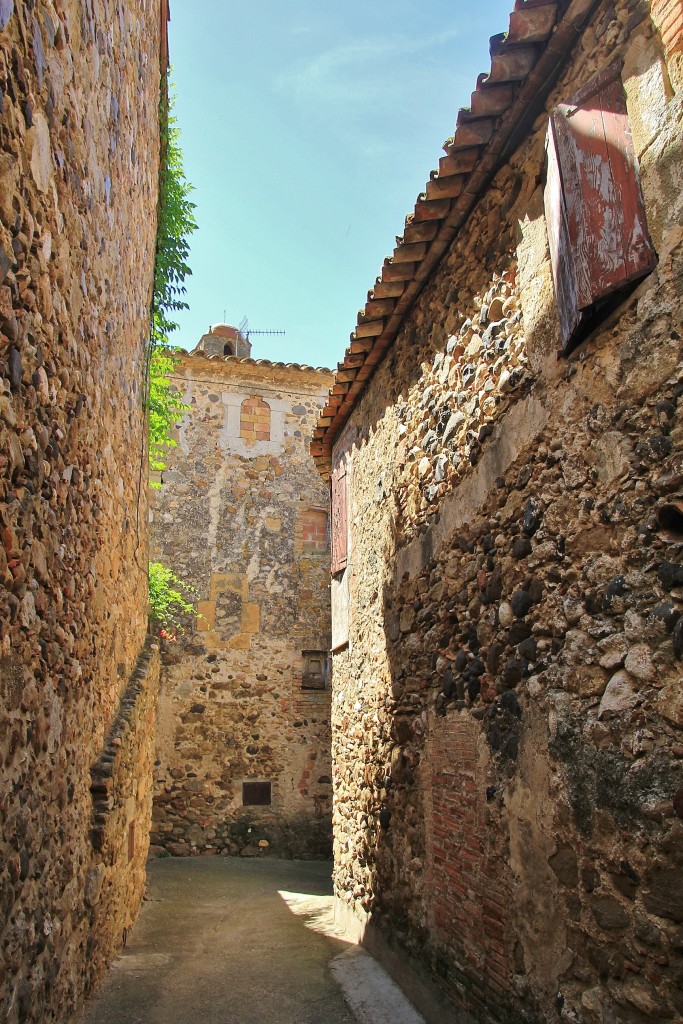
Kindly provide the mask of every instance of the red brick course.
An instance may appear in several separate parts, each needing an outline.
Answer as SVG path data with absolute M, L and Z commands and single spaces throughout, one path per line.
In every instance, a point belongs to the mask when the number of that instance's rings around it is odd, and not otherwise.
M 679 0 L 652 0 L 652 17 L 660 32 L 667 54 L 678 52 L 683 52 L 683 3 Z
M 476 743 L 478 731 L 470 719 L 448 718 L 436 725 L 430 745 L 431 811 L 428 822 L 428 876 L 434 910 L 433 933 L 437 944 L 450 967 L 445 981 L 456 1001 L 469 1011 L 482 1012 L 498 994 L 502 999 L 510 994 L 513 969 L 508 910 L 509 899 L 499 860 L 494 863 L 486 821 L 486 781 L 480 768 Z M 485 980 L 487 995 L 476 991 L 474 975 Z
M 242 403 L 240 421 L 240 436 L 249 441 L 270 441 L 270 407 L 258 395 L 247 399 Z
M 302 513 L 300 527 L 302 549 L 304 553 L 314 553 L 327 551 L 328 545 L 328 517 L 325 509 L 309 508 Z

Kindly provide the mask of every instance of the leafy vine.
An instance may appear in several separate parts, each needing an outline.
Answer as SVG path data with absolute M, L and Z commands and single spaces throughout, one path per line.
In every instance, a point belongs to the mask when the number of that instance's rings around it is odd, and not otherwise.
M 173 315 L 189 306 L 183 297 L 186 291 L 184 280 L 191 272 L 188 262 L 190 249 L 189 238 L 197 226 L 194 216 L 195 205 L 190 198 L 193 188 L 185 177 L 179 130 L 173 111 L 174 97 L 166 79 L 161 91 L 160 112 L 161 156 L 159 178 L 159 201 L 148 366 L 147 406 L 149 439 L 148 452 L 150 473 L 161 473 L 166 466 L 164 457 L 167 450 L 177 444 L 171 433 L 187 407 L 171 380 L 178 359 L 169 341 L 170 334 L 179 327 Z M 174 641 L 180 615 L 195 612 L 190 600 L 197 595 L 197 591 L 161 562 L 150 562 L 148 571 L 150 616 L 162 637 Z M 162 484 L 151 478 L 149 485 L 158 489 Z

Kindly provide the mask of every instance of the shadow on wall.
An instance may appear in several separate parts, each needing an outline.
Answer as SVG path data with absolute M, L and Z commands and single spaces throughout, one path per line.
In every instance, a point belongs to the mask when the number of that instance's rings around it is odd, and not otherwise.
M 672 853 L 672 799 L 683 781 L 680 763 L 669 752 L 680 738 L 680 705 L 669 702 L 680 674 L 680 619 L 668 592 L 681 567 L 668 560 L 675 553 L 652 516 L 658 480 L 671 472 L 671 456 L 663 456 L 657 399 L 674 406 L 675 387 L 657 392 L 643 408 L 621 415 L 607 442 L 600 421 L 613 418 L 615 409 L 592 407 L 595 423 L 568 443 L 550 428 L 509 467 L 506 484 L 494 490 L 490 507 L 458 524 L 454 539 L 429 553 L 429 544 L 420 544 L 424 567 L 407 581 L 387 581 L 382 598 L 391 685 L 391 714 L 380 743 L 387 775 L 375 780 L 379 830 L 366 884 L 373 916 L 388 922 L 399 945 L 430 964 L 459 1003 L 476 1013 L 499 1008 L 498 990 L 515 1002 L 519 988 L 537 1011 L 573 984 L 577 962 L 599 984 L 604 964 L 618 963 L 620 940 L 610 942 L 610 933 L 643 929 L 631 901 L 663 941 L 662 924 L 680 919 L 679 903 L 662 912 L 663 885 L 681 876 Z M 634 504 L 624 502 L 624 482 L 632 473 L 648 488 Z M 574 915 L 584 926 L 573 940 L 564 928 Z M 659 867 L 647 850 L 659 850 Z
M 517 239 L 494 223 L 495 243 L 468 269 L 466 250 L 454 253 L 428 286 L 351 420 L 363 433 L 350 445 L 352 646 L 335 660 L 340 694 L 348 686 L 348 706 L 336 712 L 348 749 L 338 745 L 337 790 L 353 784 L 361 796 L 340 807 L 336 884 L 342 913 L 353 904 L 371 917 L 358 929 L 361 940 L 389 962 L 397 950 L 428 966 L 465 1018 L 532 1019 L 638 1020 L 682 1012 L 671 943 L 681 920 L 683 781 L 683 708 L 680 698 L 682 534 L 667 527 L 676 517 L 660 511 L 680 492 L 681 422 L 680 240 L 665 252 L 661 222 L 656 231 L 660 267 L 602 321 L 568 360 L 556 359 L 558 327 L 540 187 L 523 180 L 508 218 L 516 220 Z M 496 183 L 472 219 L 474 237 L 499 199 Z M 372 680 L 378 689 L 374 718 L 360 709 Z M 639 952 L 633 971 L 626 963 L 628 948 Z M 405 981 L 405 965 L 393 960 L 395 975 Z

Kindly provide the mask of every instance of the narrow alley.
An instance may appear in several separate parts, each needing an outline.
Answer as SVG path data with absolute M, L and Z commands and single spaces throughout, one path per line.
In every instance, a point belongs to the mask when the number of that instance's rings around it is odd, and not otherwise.
M 89 1005 L 84 1024 L 219 1024 L 260 1024 L 264 1021 L 282 1024 L 419 1024 L 423 1021 L 380 967 L 366 952 L 338 938 L 333 927 L 330 863 L 212 857 L 185 859 L 170 858 L 151 861 L 148 876 L 148 897 L 122 956 L 115 961 L 99 997 Z
M 683 1024 L 683 0 L 490 0 L 486 3 L 194 4 L 181 0 L 0 0 L 0 1024 Z

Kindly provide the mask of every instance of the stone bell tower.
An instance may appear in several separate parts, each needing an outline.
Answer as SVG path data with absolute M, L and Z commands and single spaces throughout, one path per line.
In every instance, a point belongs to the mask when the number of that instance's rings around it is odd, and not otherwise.
M 208 356 L 229 356 L 233 355 L 239 358 L 249 357 L 251 353 L 251 344 L 246 335 L 242 334 L 238 328 L 223 323 L 211 326 L 208 333 L 203 335 L 193 352 L 203 352 Z

